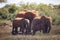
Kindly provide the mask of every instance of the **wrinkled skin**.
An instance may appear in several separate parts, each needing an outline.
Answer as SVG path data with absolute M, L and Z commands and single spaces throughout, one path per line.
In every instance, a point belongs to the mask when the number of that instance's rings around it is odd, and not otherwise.
M 42 29 L 43 33 L 49 33 L 51 29 L 51 24 L 52 24 L 50 19 L 45 17 L 46 16 L 43 16 L 39 18 L 34 18 L 32 22 L 31 27 L 33 31 L 33 36 L 36 32 L 37 31 L 41 31 Z
M 13 20 L 13 23 L 12 34 L 17 34 L 18 32 L 18 27 L 20 27 L 23 35 L 24 31 L 25 30 L 27 31 L 24 33 L 28 33 L 30 31 L 29 26 L 30 28 L 29 24 L 29 20 L 28 19 L 24 19 L 24 18 L 20 20 Z

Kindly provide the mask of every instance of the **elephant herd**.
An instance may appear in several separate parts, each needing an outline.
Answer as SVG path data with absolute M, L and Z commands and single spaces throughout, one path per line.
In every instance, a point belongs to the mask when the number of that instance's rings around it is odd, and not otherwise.
M 43 33 L 49 33 L 51 29 L 52 24 L 52 20 L 51 17 L 43 16 L 37 16 L 36 13 L 37 15 L 36 11 L 34 12 L 29 12 L 31 11 L 27 12 L 26 11 L 24 12 L 20 12 L 20 14 L 17 14 L 16 17 L 12 22 L 13 27 L 12 28 L 12 34 L 18 34 L 18 28 L 20 28 L 20 32 L 22 32 L 22 34 L 31 34 L 36 35 L 34 34 L 38 31 L 43 31 Z

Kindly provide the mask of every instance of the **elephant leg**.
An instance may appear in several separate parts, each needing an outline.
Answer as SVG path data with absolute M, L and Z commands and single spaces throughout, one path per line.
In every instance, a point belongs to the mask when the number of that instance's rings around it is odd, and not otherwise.
M 32 28 L 28 27 L 26 29 L 26 34 L 31 34 L 31 29 Z
M 24 33 L 24 28 L 21 29 L 22 33 L 23 35 Z
M 18 27 L 16 27 L 15 29 L 16 35 L 18 32 Z
M 12 34 L 15 35 L 17 34 L 17 29 L 18 28 L 14 27 L 12 29 Z
M 36 31 L 37 30 L 33 30 L 33 35 L 35 35 Z
M 43 29 L 43 33 L 46 33 L 46 31 L 44 27 Z
M 45 25 L 43 29 L 43 33 L 48 33 L 48 25 Z
M 48 27 L 46 25 L 45 29 L 45 33 L 49 32 L 48 31 Z
M 13 27 L 12 29 L 12 33 L 14 36 L 15 29 L 14 31 L 15 27 Z

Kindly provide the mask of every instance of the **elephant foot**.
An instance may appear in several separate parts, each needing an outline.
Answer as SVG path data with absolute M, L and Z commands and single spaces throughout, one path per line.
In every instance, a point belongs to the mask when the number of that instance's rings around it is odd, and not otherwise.
M 35 35 L 36 31 L 34 29 L 32 35 Z
M 26 35 L 30 35 L 31 33 L 31 31 L 26 31 L 25 33 Z
M 18 32 L 12 31 L 12 35 L 17 35 Z

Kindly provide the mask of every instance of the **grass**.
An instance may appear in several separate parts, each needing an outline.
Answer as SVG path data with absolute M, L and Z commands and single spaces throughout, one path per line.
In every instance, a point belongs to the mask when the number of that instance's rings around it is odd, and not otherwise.
M 13 36 L 15 35 L 10 35 L 8 36 L 2 37 L 0 40 L 60 40 L 60 35 L 40 35 L 42 36 L 37 35 L 31 36 L 33 35 L 17 35 Z
M 0 27 L 0 40 L 60 40 L 60 26 L 53 26 L 50 33 L 48 34 L 44 34 L 41 32 L 40 34 L 39 30 L 35 35 L 22 35 L 16 34 L 18 35 L 12 35 L 11 32 L 12 27 L 6 26 L 4 27 Z

